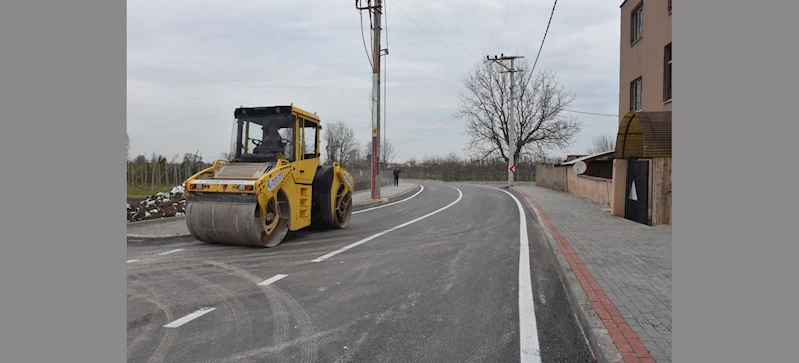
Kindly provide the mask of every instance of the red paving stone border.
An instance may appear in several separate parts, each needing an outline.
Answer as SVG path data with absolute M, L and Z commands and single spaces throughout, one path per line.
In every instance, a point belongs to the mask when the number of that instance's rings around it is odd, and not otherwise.
M 591 302 L 593 307 L 605 326 L 625 362 L 632 363 L 656 363 L 641 341 L 630 327 L 593 276 L 576 253 L 571 247 L 566 239 L 557 229 L 541 206 L 533 200 L 529 194 L 522 190 L 513 188 L 523 194 L 538 211 L 547 229 L 555 239 L 559 247 L 556 253 L 562 253 L 565 257 Z

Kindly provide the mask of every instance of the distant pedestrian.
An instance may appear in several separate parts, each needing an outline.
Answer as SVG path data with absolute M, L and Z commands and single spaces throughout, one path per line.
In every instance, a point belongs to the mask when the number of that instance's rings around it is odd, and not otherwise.
M 398 186 L 399 184 L 399 178 L 400 170 L 397 168 L 395 168 L 393 172 L 394 180 L 394 186 Z

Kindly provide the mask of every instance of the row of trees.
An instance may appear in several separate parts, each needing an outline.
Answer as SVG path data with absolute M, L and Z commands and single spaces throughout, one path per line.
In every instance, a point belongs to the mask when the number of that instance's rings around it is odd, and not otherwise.
M 534 178 L 533 165 L 537 162 L 558 162 L 552 155 L 565 153 L 581 130 L 581 123 L 566 110 L 575 98 L 575 94 L 558 82 L 555 73 L 548 71 L 532 73 L 527 62 L 522 60 L 521 70 L 514 81 L 515 149 L 509 150 L 510 100 L 510 78 L 498 65 L 489 62 L 476 66 L 463 81 L 464 91 L 459 93 L 461 104 L 454 116 L 466 120 L 466 132 L 469 137 L 464 157 L 452 153 L 444 157 L 429 157 L 419 161 L 412 159 L 403 164 L 403 177 L 432 178 L 448 180 L 504 180 L 510 154 L 515 157 L 518 178 Z M 371 168 L 371 139 L 364 143 L 357 140 L 354 130 L 341 120 L 325 124 L 322 137 L 325 145 L 322 160 L 326 165 L 336 161 L 348 168 L 358 172 L 352 174 L 357 178 Z M 165 157 L 153 155 L 149 160 L 143 155 L 138 155 L 130 164 L 137 166 L 152 165 L 150 182 L 153 186 L 160 180 L 157 175 L 159 166 L 177 165 L 178 154 L 168 164 Z M 390 140 L 383 140 L 379 158 L 383 166 L 396 163 L 396 151 Z M 607 135 L 600 135 L 586 151 L 590 154 L 613 149 L 613 138 Z M 203 165 L 201 156 L 196 154 L 185 154 L 179 167 L 188 174 Z M 134 181 L 143 179 L 133 176 Z M 230 155 L 220 155 L 226 158 Z

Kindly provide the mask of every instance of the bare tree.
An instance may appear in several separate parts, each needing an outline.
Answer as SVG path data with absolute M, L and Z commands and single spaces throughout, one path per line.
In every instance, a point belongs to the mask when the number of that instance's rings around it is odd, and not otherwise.
M 589 155 L 609 151 L 615 150 L 615 140 L 609 134 L 603 134 L 596 137 L 592 140 L 592 146 L 586 149 Z
M 326 144 L 326 161 L 329 165 L 333 162 L 338 162 L 343 165 L 349 165 L 357 160 L 358 153 L 357 150 L 357 143 L 353 129 L 348 126 L 342 121 L 336 121 L 327 125 L 324 131 L 323 138 Z
M 525 69 L 515 75 L 515 108 L 516 148 L 512 151 L 515 159 L 525 154 L 529 159 L 537 159 L 546 156 L 547 152 L 554 149 L 564 150 L 573 143 L 575 136 L 581 131 L 581 126 L 573 116 L 564 113 L 564 109 L 572 102 L 575 96 L 557 82 L 555 74 L 551 72 L 539 72 L 534 75 L 527 70 L 528 64 L 524 61 L 521 66 Z M 466 131 L 470 138 L 467 151 L 479 159 L 490 159 L 498 157 L 507 162 L 510 153 L 508 149 L 509 133 L 510 83 L 508 73 L 500 73 L 503 69 L 491 62 L 477 66 L 464 81 L 465 93 L 460 93 L 461 103 L 457 116 L 467 118 Z
M 382 145 L 379 151 L 382 157 L 379 158 L 379 162 L 385 165 L 389 164 L 393 162 L 396 156 L 396 151 L 392 143 L 387 139 L 383 139 Z M 364 150 L 365 160 L 368 164 L 371 162 L 372 148 L 372 142 L 371 140 L 364 143 Z

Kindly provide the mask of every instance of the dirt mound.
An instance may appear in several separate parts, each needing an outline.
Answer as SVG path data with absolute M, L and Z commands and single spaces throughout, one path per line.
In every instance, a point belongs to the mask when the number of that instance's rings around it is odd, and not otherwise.
M 164 192 L 149 196 L 143 199 L 135 199 L 129 198 L 127 201 L 127 221 L 131 222 L 184 215 L 185 213 L 186 201 L 183 192 L 183 186 L 177 186 L 169 192 Z

